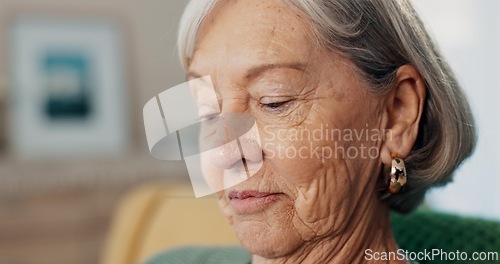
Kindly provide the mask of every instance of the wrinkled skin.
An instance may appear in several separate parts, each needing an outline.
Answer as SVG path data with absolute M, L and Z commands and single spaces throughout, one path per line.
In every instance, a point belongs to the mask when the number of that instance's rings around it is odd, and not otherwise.
M 383 140 L 364 139 L 351 141 L 326 139 L 310 141 L 287 137 L 301 130 L 312 130 L 326 127 L 361 131 L 368 128 L 382 131 L 397 122 L 390 119 L 397 114 L 388 113 L 387 98 L 395 98 L 398 94 L 378 96 L 369 93 L 368 85 L 357 75 L 351 62 L 336 53 L 319 48 L 312 33 L 311 25 L 279 0 L 226 1 L 215 9 L 205 22 L 200 30 L 195 52 L 189 63 L 188 77 L 211 75 L 223 112 L 245 112 L 256 118 L 261 143 L 259 147 L 249 147 L 256 158 L 246 158 L 248 163 L 261 162 L 261 168 L 249 179 L 218 194 L 223 212 L 234 229 L 243 247 L 254 255 L 253 263 L 363 263 L 363 251 L 368 248 L 377 251 L 396 251 L 397 247 L 391 235 L 387 206 L 381 202 L 378 194 L 379 182 L 385 164 L 390 164 L 390 152 L 398 151 L 405 155 L 410 149 L 394 149 L 409 138 L 397 129 L 393 145 L 385 144 Z M 360 149 L 362 146 L 379 150 L 377 158 L 341 157 L 332 158 L 321 155 L 308 158 L 277 156 L 279 148 L 302 148 L 331 147 L 335 144 L 340 147 Z M 232 209 L 228 193 L 232 190 L 255 190 L 280 194 L 278 200 L 258 212 L 239 213 Z M 216 166 L 206 166 L 210 173 L 230 176 L 235 161 L 241 159 L 238 152 L 221 150 L 216 159 Z M 262 153 L 263 159 L 257 157 Z

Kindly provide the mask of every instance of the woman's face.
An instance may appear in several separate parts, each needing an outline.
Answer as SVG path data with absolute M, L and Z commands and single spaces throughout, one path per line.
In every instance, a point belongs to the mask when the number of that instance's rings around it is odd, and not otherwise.
M 189 64 L 189 76 L 211 76 L 219 101 L 219 105 L 223 113 L 245 113 L 255 118 L 260 143 L 249 146 L 243 163 L 238 149 L 221 149 L 214 157 L 213 164 L 205 166 L 206 174 L 219 175 L 225 179 L 241 176 L 236 164 L 244 164 L 251 167 L 252 163 L 259 163 L 258 168 L 249 179 L 219 193 L 221 207 L 244 247 L 252 253 L 267 257 L 281 257 L 323 239 L 339 237 L 350 228 L 350 219 L 376 197 L 376 185 L 381 169 L 379 154 L 381 143 L 380 127 L 382 107 L 381 98 L 369 94 L 366 86 L 356 74 L 350 61 L 333 52 L 327 51 L 319 47 L 308 23 L 279 0 L 241 0 L 237 1 L 224 1 L 205 21 L 200 31 L 195 53 Z M 245 148 L 246 141 L 242 141 L 241 150 Z

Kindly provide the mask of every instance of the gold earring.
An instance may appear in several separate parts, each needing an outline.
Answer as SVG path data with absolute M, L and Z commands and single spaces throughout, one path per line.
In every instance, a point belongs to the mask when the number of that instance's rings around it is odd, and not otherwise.
M 398 158 L 400 157 L 396 155 L 393 155 L 392 164 L 390 174 L 390 178 L 389 187 L 388 189 L 391 194 L 396 194 L 403 190 L 407 182 L 407 176 L 405 164 L 402 158 Z

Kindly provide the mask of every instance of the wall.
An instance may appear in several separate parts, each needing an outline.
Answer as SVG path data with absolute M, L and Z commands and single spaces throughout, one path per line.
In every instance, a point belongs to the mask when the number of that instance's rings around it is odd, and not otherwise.
M 142 170 L 157 170 L 152 177 L 177 178 L 185 171 L 183 163 L 155 161 L 149 156 L 142 116 L 142 108 L 147 101 L 160 92 L 184 81 L 184 74 L 177 57 L 176 44 L 177 24 L 187 1 L 140 0 L 114 0 L 104 1 L 94 0 L 80 1 L 58 0 L 0 0 L 0 168 L 0 192 L 13 186 L 30 189 L 44 189 L 48 191 L 69 186 L 80 185 L 83 177 L 89 188 L 97 187 L 102 180 L 110 182 L 108 175 L 116 175 L 116 166 L 107 164 L 126 164 L 125 168 L 136 168 L 128 171 L 138 173 Z M 1 109 L 14 102 L 9 101 L 9 90 L 15 89 L 10 84 L 9 60 L 7 31 L 14 17 L 19 14 L 36 14 L 59 16 L 105 17 L 117 20 L 123 29 L 125 38 L 124 45 L 126 49 L 125 60 L 126 77 L 130 109 L 126 117 L 130 119 L 130 150 L 122 153 L 116 157 L 109 157 L 109 161 L 93 157 L 77 158 L 57 160 L 27 160 L 21 157 L 14 151 L 7 137 L 2 144 L 1 138 L 8 130 L 9 120 Z M 140 181 L 147 177 L 141 174 L 134 177 L 116 178 L 119 184 Z M 73 168 L 88 166 L 85 173 L 72 173 L 73 176 L 65 174 L 76 170 Z M 45 184 L 35 186 L 30 182 L 44 177 Z
M 184 76 L 177 59 L 175 44 L 176 40 L 177 22 L 187 1 L 137 0 L 113 0 L 107 1 L 89 0 L 85 1 L 51 0 L 0 0 L 0 27 L 4 33 L 9 20 L 16 14 L 22 12 L 62 15 L 104 16 L 115 17 L 122 21 L 128 40 L 125 44 L 128 49 L 127 60 L 128 73 L 130 88 L 132 124 L 131 124 L 134 146 L 143 152 L 145 139 L 142 121 L 142 106 L 153 96 L 169 87 L 176 85 L 184 80 Z M 8 71 L 6 63 L 7 55 L 3 41 L 0 52 L 0 78 L 1 94 L 6 94 L 8 81 Z
M 430 193 L 427 200 L 429 205 L 435 209 L 466 215 L 472 215 L 485 218 L 500 219 L 500 210 L 496 210 L 500 201 L 500 169 L 497 165 L 499 160 L 496 152 L 500 147 L 500 123 L 498 119 L 500 100 L 500 80 L 496 77 L 500 72 L 500 52 L 498 48 L 500 44 L 500 34 L 498 27 L 500 20 L 498 13 L 500 9 L 500 2 L 493 0 L 421 0 L 414 1 L 424 20 L 443 51 L 469 98 L 476 121 L 478 136 L 478 144 L 474 154 L 457 172 L 452 183 L 443 188 L 436 189 Z
M 165 182 L 186 180 L 184 167 L 181 163 L 156 161 L 149 155 L 142 120 L 142 107 L 151 98 L 165 89 L 183 82 L 184 76 L 177 58 L 175 44 L 176 40 L 177 22 L 187 1 L 181 0 L 170 1 L 160 0 L 87 0 L 83 1 L 61 0 L 0 0 L 0 220 L 0 263 L 65 263 L 84 264 L 97 263 L 112 215 L 118 203 L 125 193 L 141 184 L 156 184 Z M 9 121 L 5 112 L 6 106 L 11 103 L 8 92 L 14 88 L 10 86 L 8 40 L 7 30 L 14 17 L 20 13 L 62 16 L 107 17 L 118 20 L 125 33 L 127 87 L 129 100 L 130 134 L 129 151 L 104 159 L 91 157 L 66 159 L 34 160 L 25 159 L 14 152 L 6 134 Z

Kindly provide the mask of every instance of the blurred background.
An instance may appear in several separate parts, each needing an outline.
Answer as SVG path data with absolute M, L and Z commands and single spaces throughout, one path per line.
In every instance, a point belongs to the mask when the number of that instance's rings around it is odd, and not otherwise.
M 61 0 L 0 0 L 0 264 L 56 263 L 87 264 L 98 263 L 113 212 L 124 194 L 140 185 L 184 181 L 188 180 L 183 163 L 156 161 L 149 155 L 142 118 L 142 108 L 147 101 L 162 91 L 184 81 L 184 75 L 178 62 L 175 45 L 178 20 L 187 1 L 144 0 L 75 1 Z
M 178 20 L 187 1 L 143 0 L 74 1 L 64 0 L 0 0 L 0 264 L 63 263 L 85 264 L 98 263 L 113 212 L 125 193 L 144 184 L 187 182 L 188 178 L 184 164 L 177 162 L 155 161 L 149 154 L 142 121 L 142 108 L 149 99 L 168 88 L 184 82 L 184 75 L 178 62 L 175 44 Z M 432 191 L 425 204 L 437 210 L 460 214 L 500 220 L 500 168 L 495 166 L 498 159 L 494 151 L 500 148 L 500 117 L 499 63 L 500 59 L 499 0 L 417 0 L 415 5 L 440 45 L 471 100 L 479 131 L 479 145 L 473 157 L 458 171 L 454 184 Z
M 498 13 L 500 9 L 500 2 L 493 0 L 415 0 L 413 3 L 439 45 L 467 94 L 475 116 L 478 134 L 478 144 L 474 154 L 457 172 L 452 183 L 443 188 L 434 189 L 427 198 L 427 205 L 434 209 L 457 214 L 478 216 L 483 218 L 500 220 L 500 168 L 496 166 L 498 159 L 496 155 L 496 150 L 500 149 L 500 81 L 498 77 L 500 72 L 500 33 L 498 29 L 500 24 L 500 17 Z

